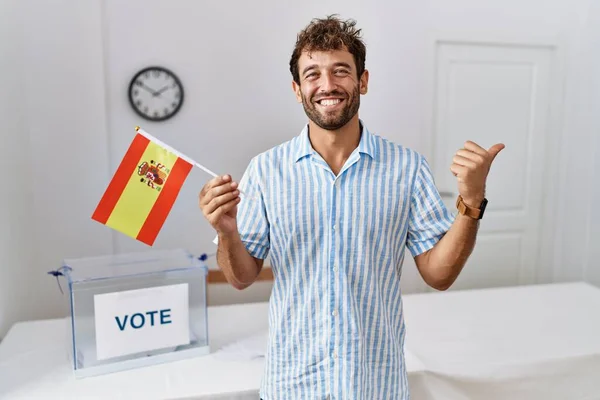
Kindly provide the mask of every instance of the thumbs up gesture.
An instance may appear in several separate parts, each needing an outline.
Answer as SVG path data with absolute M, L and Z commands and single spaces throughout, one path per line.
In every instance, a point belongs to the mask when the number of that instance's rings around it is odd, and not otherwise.
M 467 141 L 462 149 L 458 150 L 452 160 L 453 162 L 450 168 L 451 172 L 457 177 L 459 193 L 467 205 L 478 208 L 485 197 L 485 187 L 486 181 L 491 165 L 496 157 L 504 148 L 504 144 L 496 144 L 487 150 L 472 141 Z

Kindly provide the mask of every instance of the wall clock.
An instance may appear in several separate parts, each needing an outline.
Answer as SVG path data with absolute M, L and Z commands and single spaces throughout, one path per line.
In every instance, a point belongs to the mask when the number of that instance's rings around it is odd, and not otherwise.
M 168 69 L 157 66 L 152 66 L 140 70 L 131 80 L 128 93 L 129 101 L 134 111 L 140 116 L 151 121 L 164 121 L 174 116 L 180 109 L 183 103 L 184 95 L 183 87 L 180 81 L 176 75 Z

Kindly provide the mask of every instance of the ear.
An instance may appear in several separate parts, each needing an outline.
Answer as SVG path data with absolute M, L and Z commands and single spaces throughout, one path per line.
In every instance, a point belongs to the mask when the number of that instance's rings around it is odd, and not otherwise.
M 292 88 L 294 92 L 298 103 L 302 103 L 301 89 L 299 84 L 298 84 L 294 81 L 292 81 Z
M 360 88 L 360 94 L 365 95 L 368 91 L 368 89 L 369 71 L 365 69 L 360 79 L 359 86 L 360 84 L 359 90 Z

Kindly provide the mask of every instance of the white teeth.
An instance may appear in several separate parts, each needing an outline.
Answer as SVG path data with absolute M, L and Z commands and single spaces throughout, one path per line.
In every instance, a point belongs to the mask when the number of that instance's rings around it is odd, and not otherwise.
M 325 99 L 320 102 L 321 105 L 326 106 L 330 106 L 338 104 L 341 100 L 339 99 Z

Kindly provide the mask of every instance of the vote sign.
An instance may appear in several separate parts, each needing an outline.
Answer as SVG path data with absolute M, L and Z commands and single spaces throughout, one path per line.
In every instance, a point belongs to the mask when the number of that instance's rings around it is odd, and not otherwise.
M 187 283 L 165 286 L 102 294 L 94 296 L 96 341 L 97 359 L 101 360 L 142 352 L 189 344 L 189 295 Z

